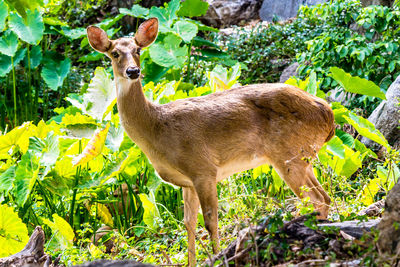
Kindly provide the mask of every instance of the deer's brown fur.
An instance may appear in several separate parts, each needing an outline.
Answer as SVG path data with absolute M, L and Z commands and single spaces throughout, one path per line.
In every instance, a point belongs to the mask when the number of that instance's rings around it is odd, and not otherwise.
M 232 174 L 267 163 L 272 165 L 297 196 L 310 198 L 323 219 L 328 215 L 330 199 L 313 174 L 312 167 L 306 158 L 314 158 L 320 147 L 334 135 L 334 120 L 332 110 L 324 100 L 311 95 L 296 87 L 284 84 L 259 84 L 240 87 L 204 96 L 179 100 L 163 105 L 159 105 L 149 102 L 143 94 L 140 78 L 132 79 L 127 77 L 127 67 L 140 67 L 138 49 L 151 44 L 157 36 L 158 23 L 157 19 L 150 19 L 140 26 L 134 38 L 123 38 L 112 41 L 104 38 L 104 34 L 97 28 L 92 26 L 88 28 L 89 40 L 94 49 L 106 54 L 111 58 L 117 87 L 117 101 L 121 122 L 130 138 L 143 150 L 161 177 L 168 182 L 183 187 L 185 222 L 188 231 L 189 265 L 195 265 L 195 230 L 197 219 L 198 207 L 202 207 L 206 227 L 212 239 L 214 254 L 219 250 L 219 240 L 217 230 L 217 198 L 216 183 Z M 303 185 L 310 190 L 301 191 Z M 119 54 L 116 59 L 115 53 Z

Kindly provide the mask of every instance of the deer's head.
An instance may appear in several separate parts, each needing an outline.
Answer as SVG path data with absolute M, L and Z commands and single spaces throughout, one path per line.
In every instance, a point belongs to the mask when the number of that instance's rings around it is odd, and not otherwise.
M 112 60 L 112 64 L 115 77 L 123 78 L 133 80 L 137 80 L 140 76 L 140 52 L 141 48 L 146 47 L 153 43 L 157 37 L 158 29 L 158 18 L 151 18 L 142 23 L 139 27 L 134 37 L 130 37 L 120 38 L 116 40 L 110 40 L 105 31 L 95 26 L 89 26 L 87 29 L 87 34 L 90 45 L 97 51 L 105 54 Z

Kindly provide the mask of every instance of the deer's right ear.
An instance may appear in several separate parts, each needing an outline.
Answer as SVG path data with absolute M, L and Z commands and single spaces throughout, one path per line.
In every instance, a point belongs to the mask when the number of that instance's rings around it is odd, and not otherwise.
M 110 47 L 111 46 L 111 42 L 108 38 L 107 33 L 103 30 L 102 29 L 95 26 L 89 26 L 87 29 L 87 34 L 90 45 L 96 50 L 102 53 L 106 52 Z

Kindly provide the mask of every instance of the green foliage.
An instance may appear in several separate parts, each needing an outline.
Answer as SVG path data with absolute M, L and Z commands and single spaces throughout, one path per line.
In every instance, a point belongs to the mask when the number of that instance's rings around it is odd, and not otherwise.
M 381 91 L 381 89 L 374 83 L 365 79 L 357 77 L 353 77 L 341 69 L 333 66 L 330 70 L 331 74 L 330 76 L 338 82 L 347 92 L 367 95 L 369 96 L 378 97 L 386 101 L 385 93 Z
M 3 204 L 0 207 L 0 257 L 6 257 L 16 253 L 22 250 L 26 244 L 29 238 L 27 228 L 25 224 L 21 220 L 16 213 L 13 208 Z

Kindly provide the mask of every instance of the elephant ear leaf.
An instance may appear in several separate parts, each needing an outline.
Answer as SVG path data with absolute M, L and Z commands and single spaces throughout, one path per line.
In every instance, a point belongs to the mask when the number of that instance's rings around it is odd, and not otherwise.
M 16 13 L 10 13 L 9 18 L 9 23 L 11 30 L 17 34 L 20 39 L 30 44 L 35 45 L 39 43 L 43 36 L 44 30 L 44 25 L 42 16 L 38 10 L 30 11 L 32 10 L 27 10 L 26 16 L 27 15 L 26 19 L 23 18 Z
M 208 9 L 209 5 L 207 2 L 200 0 L 185 0 L 181 5 L 181 7 L 178 12 L 177 14 L 180 16 L 191 17 L 196 17 L 200 16 L 205 15 Z
M 371 81 L 358 77 L 354 77 L 347 73 L 342 69 L 335 67 L 330 68 L 330 76 L 338 82 L 347 92 L 359 94 L 376 97 L 386 100 L 385 94 L 376 84 Z
M 0 32 L 2 32 L 4 30 L 6 22 L 6 19 L 8 15 L 8 7 L 5 1 L 1 1 L 0 4 Z
M 79 165 L 84 164 L 95 158 L 99 155 L 100 155 L 104 147 L 110 124 L 106 124 L 108 125 L 102 130 L 97 130 L 82 152 L 82 153 L 75 157 L 72 163 L 76 166 Z
M 9 256 L 18 252 L 22 250 L 28 241 L 29 237 L 27 227 L 18 216 L 16 212 L 12 208 L 5 204 L 0 206 L 0 253 L 1 258 Z

